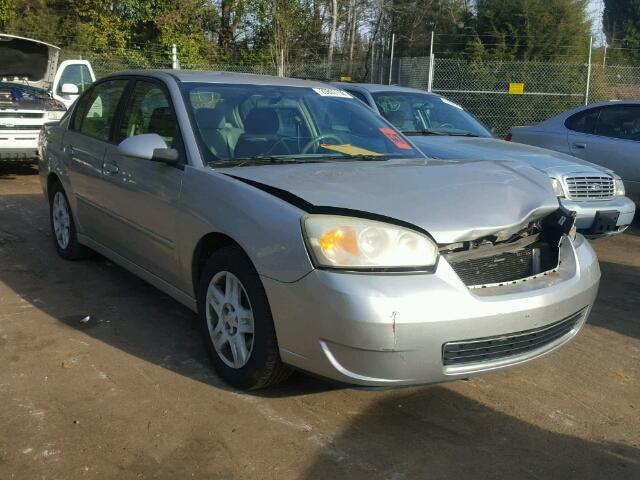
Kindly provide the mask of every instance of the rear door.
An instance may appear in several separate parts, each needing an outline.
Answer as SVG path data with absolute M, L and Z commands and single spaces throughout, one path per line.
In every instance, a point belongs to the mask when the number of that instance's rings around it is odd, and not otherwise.
M 182 184 L 184 162 L 179 166 L 170 166 L 162 163 L 126 156 L 119 153 L 116 144 L 131 136 L 147 133 L 156 133 L 164 139 L 168 147 L 176 148 L 184 161 L 185 155 L 175 113 L 169 93 L 161 81 L 149 78 L 138 78 L 132 86 L 114 133 L 115 143 L 107 147 L 104 168 L 108 207 L 112 215 L 110 247 L 135 264 L 173 284 L 177 284 L 176 231 L 176 219 Z
M 600 112 L 600 108 L 594 108 L 581 111 L 571 116 L 564 122 L 567 129 L 567 141 L 570 154 L 583 159 L 587 160 L 589 156 L 589 151 L 592 146 L 594 130 Z
M 609 168 L 622 177 L 631 197 L 640 198 L 640 105 L 621 104 L 602 107 L 595 126 L 594 133 L 588 144 L 587 153 L 587 160 Z
M 105 153 L 111 139 L 111 130 L 117 109 L 128 82 L 126 79 L 114 79 L 98 83 L 82 97 L 73 114 L 70 127 L 63 139 L 63 155 L 68 165 L 72 191 L 72 200 L 75 204 L 75 211 L 81 232 L 100 242 L 104 237 L 109 235 L 109 219 L 105 209 L 105 185 L 103 179 L 103 166 Z

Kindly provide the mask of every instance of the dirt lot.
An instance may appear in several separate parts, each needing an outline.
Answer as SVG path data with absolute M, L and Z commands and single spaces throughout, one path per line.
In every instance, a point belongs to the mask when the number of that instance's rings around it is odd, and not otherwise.
M 514 370 L 446 385 L 374 392 L 339 388 L 299 373 L 278 389 L 246 395 L 227 389 L 210 370 L 197 334 L 194 315 L 176 302 L 103 258 L 71 264 L 56 257 L 50 237 L 46 207 L 35 171 L 0 168 L 0 479 L 130 479 L 240 478 L 459 479 L 640 479 L 640 229 L 613 239 L 595 241 L 603 272 L 601 291 L 588 325 L 572 343 L 547 357 Z

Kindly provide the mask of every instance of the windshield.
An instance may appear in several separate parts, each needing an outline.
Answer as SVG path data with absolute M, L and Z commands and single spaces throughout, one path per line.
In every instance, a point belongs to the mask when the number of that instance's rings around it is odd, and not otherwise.
M 460 135 L 484 137 L 492 137 L 484 126 L 457 104 L 438 96 L 411 92 L 373 92 L 372 96 L 381 114 L 397 128 L 407 135 L 427 134 Z
M 241 164 L 323 161 L 366 160 L 385 160 L 391 158 L 425 158 L 401 134 L 359 101 L 347 93 L 330 87 L 320 88 L 261 85 L 238 85 L 203 83 L 184 83 L 182 87 L 200 149 L 208 164 Z

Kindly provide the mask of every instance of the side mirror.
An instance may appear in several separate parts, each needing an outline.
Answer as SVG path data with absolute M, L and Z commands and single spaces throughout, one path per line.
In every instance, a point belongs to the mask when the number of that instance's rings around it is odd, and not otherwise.
M 122 141 L 117 148 L 118 152 L 123 155 L 167 164 L 171 165 L 175 165 L 179 163 L 179 153 L 176 149 L 168 148 L 164 140 L 157 133 L 135 135 Z
M 75 95 L 79 94 L 79 89 L 77 85 L 70 83 L 66 83 L 61 86 L 61 92 L 62 94 Z

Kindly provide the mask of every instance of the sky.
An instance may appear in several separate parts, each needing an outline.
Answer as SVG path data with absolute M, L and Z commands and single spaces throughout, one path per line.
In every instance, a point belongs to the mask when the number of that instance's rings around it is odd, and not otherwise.
M 594 40 L 594 45 L 600 45 L 604 44 L 604 36 L 602 28 L 602 14 L 604 7 L 603 0 L 589 0 L 588 6 L 588 10 L 589 16 L 592 20 L 592 29 Z

